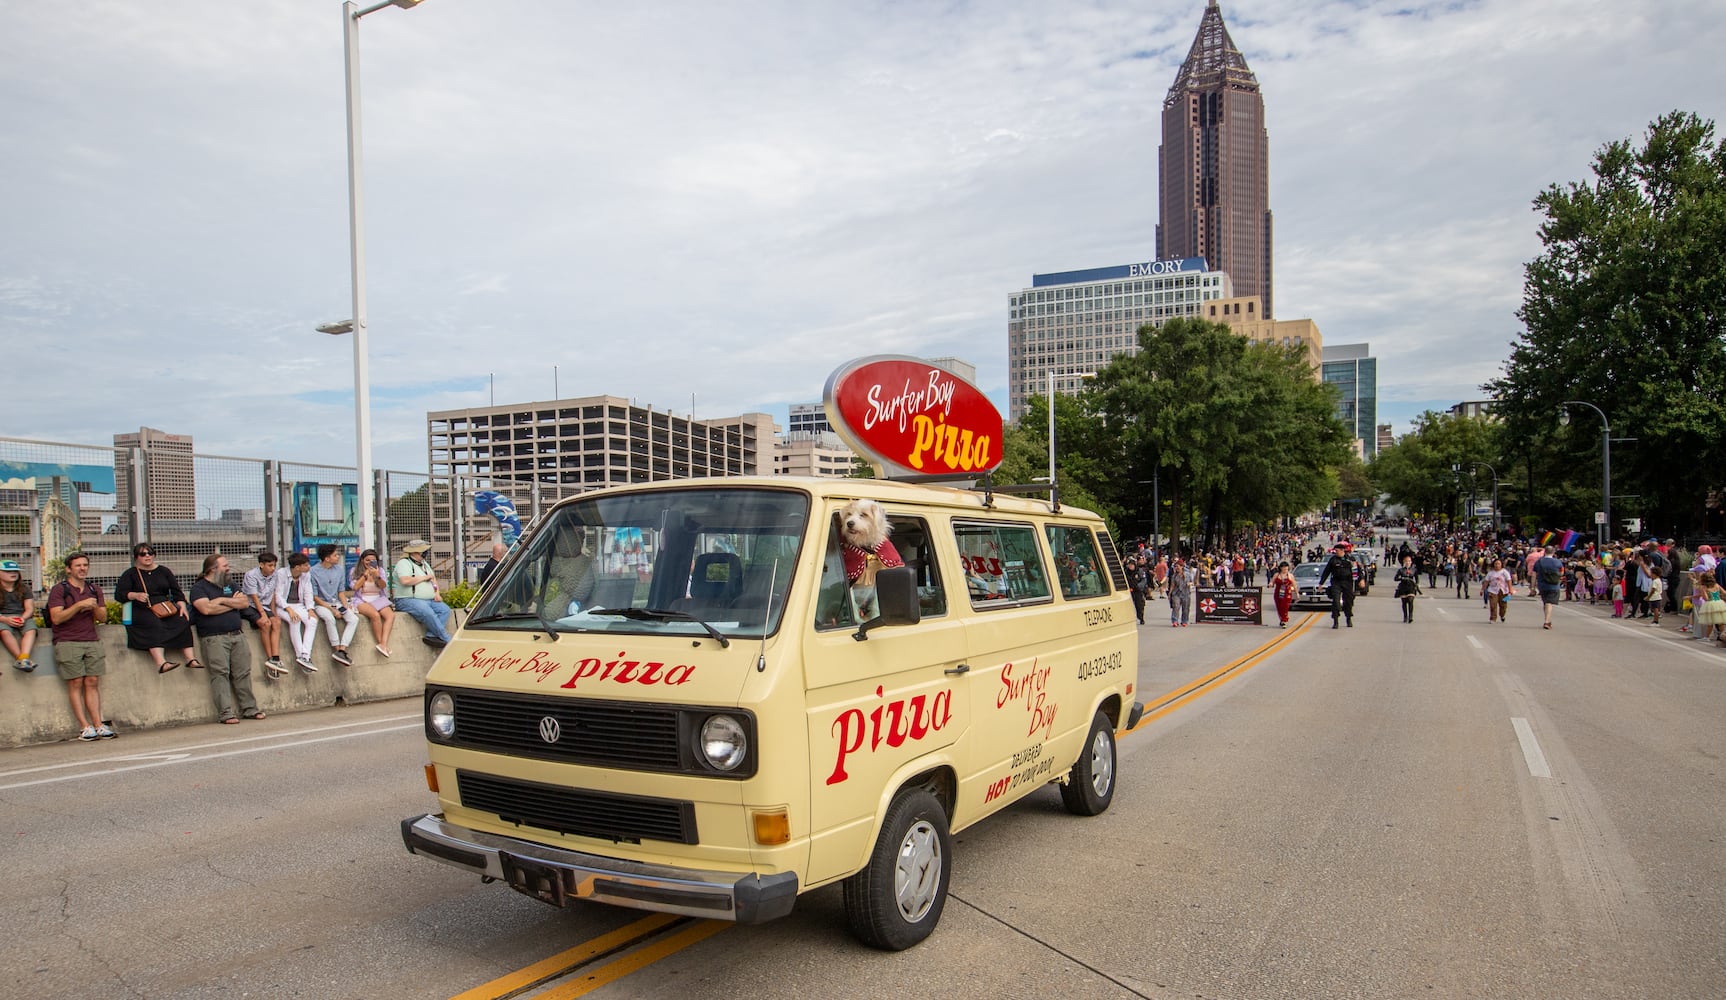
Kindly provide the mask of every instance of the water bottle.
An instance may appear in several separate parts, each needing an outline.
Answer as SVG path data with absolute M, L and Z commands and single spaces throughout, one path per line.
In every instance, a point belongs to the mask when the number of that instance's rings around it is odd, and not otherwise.
M 125 601 L 122 606 L 122 613 L 121 622 L 123 626 L 130 626 L 132 623 L 132 609 L 133 605 L 131 601 Z

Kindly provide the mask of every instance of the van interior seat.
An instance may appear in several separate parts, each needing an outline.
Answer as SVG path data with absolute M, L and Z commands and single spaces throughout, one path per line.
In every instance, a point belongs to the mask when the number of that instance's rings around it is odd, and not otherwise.
M 689 602 L 694 605 L 712 607 L 728 607 L 736 601 L 743 588 L 743 569 L 740 557 L 733 553 L 718 552 L 701 554 L 695 558 L 689 588 Z

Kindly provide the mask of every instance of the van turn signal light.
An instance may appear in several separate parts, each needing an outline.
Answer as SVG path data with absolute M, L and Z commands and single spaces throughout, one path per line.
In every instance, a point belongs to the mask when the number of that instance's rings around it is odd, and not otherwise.
M 781 806 L 769 809 L 759 810 L 750 810 L 754 840 L 759 844 L 765 846 L 783 845 L 789 842 L 789 823 L 787 807 Z
M 439 786 L 434 764 L 427 763 L 424 767 L 425 776 L 428 789 L 435 794 L 439 792 Z

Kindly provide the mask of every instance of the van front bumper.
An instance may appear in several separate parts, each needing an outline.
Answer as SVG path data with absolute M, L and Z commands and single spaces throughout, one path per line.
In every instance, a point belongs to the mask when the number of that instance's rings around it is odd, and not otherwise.
M 750 924 L 776 919 L 791 913 L 798 890 L 797 875 L 789 872 L 768 875 L 727 873 L 639 863 L 556 848 L 468 829 L 446 822 L 440 813 L 403 819 L 400 830 L 407 850 L 490 879 L 502 880 L 518 891 L 562 908 L 573 898 L 628 907 Z

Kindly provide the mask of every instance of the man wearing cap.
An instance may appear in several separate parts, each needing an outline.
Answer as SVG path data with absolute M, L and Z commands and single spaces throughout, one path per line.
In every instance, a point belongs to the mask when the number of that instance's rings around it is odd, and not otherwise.
M 1347 627 L 1353 628 L 1352 615 L 1354 604 L 1354 579 L 1355 565 L 1349 554 L 1351 547 L 1348 542 L 1339 542 L 1333 549 L 1321 572 L 1319 586 L 1327 588 L 1331 601 L 1332 628 L 1337 629 L 1339 616 L 1346 618 Z
M 452 610 L 439 599 L 434 570 L 423 558 L 430 544 L 422 539 L 412 539 L 403 546 L 404 556 L 393 567 L 391 588 L 395 609 L 411 616 L 422 625 L 425 632 L 423 642 L 440 649 L 450 641 L 446 626 Z
M 47 602 L 48 619 L 53 636 L 56 671 L 66 683 L 71 709 L 81 729 L 79 740 L 113 739 L 117 734 L 103 722 L 98 688 L 100 679 L 105 672 L 105 657 L 97 635 L 96 624 L 106 619 L 107 610 L 102 591 L 94 584 L 88 582 L 89 558 L 81 552 L 73 552 L 65 558 L 66 579 L 50 589 Z

